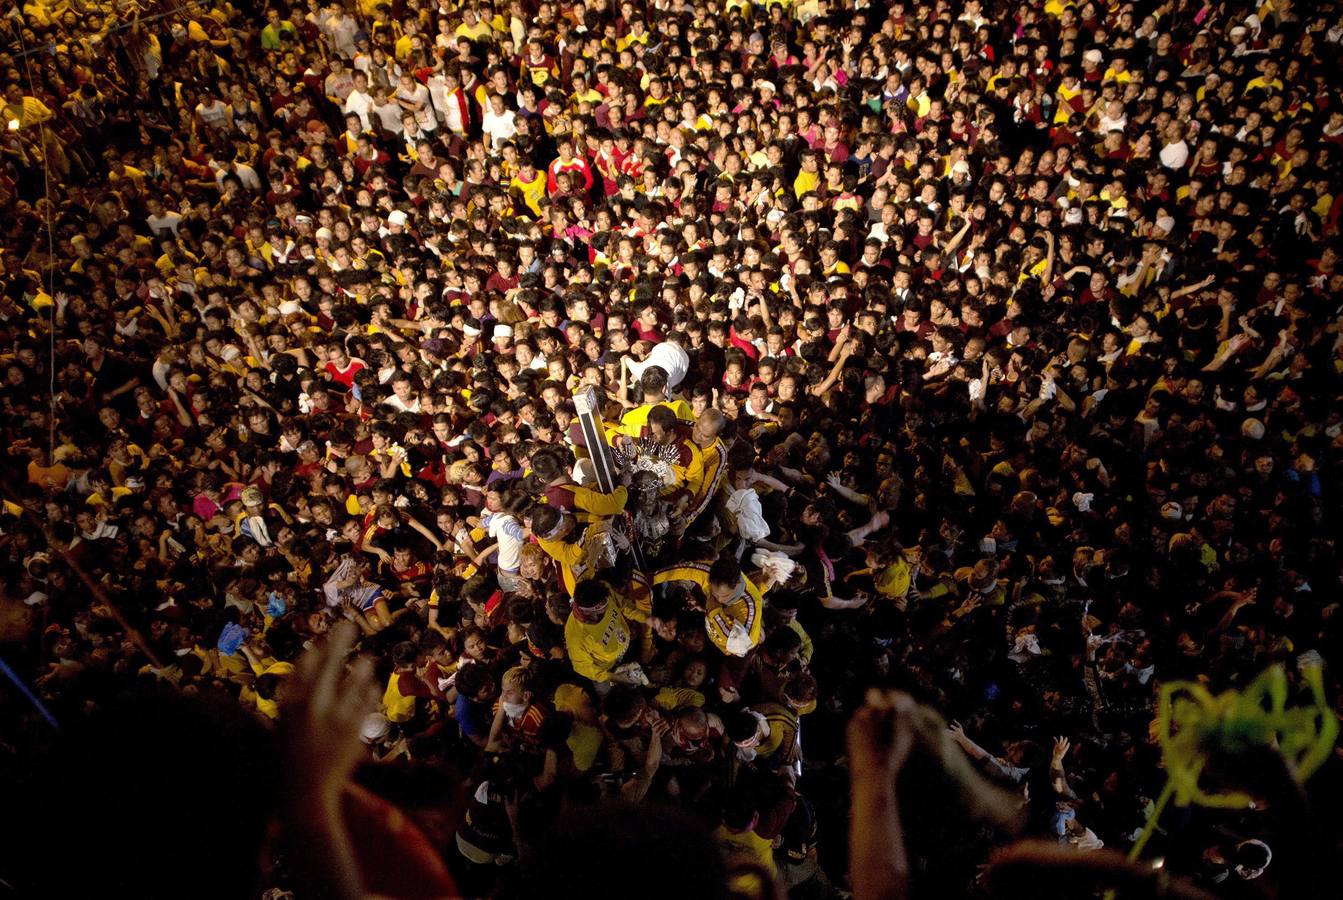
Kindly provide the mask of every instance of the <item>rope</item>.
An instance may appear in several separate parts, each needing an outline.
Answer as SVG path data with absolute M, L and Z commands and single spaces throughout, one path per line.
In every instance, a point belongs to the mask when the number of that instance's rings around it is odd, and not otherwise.
M 56 343 L 56 304 L 54 281 L 56 262 L 54 247 L 54 206 L 52 201 L 47 123 L 37 123 L 38 141 L 41 148 L 44 200 L 44 217 L 47 234 L 46 293 L 50 301 L 48 308 L 48 375 L 48 406 L 49 412 L 47 465 L 53 464 L 57 413 L 55 383 L 56 357 L 55 349 Z M 25 46 L 21 54 L 30 95 L 36 99 L 37 92 L 28 51 Z M 24 46 L 23 29 L 18 30 L 20 46 Z M 23 115 L 22 101 L 19 114 Z M 51 137 L 53 143 L 56 139 L 52 132 Z

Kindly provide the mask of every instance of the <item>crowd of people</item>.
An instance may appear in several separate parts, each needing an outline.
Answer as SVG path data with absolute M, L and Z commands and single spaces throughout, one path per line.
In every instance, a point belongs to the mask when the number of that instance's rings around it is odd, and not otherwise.
M 441 881 L 471 898 L 508 891 L 563 816 L 606 800 L 682 810 L 711 834 L 737 891 L 832 899 L 850 891 L 846 724 L 872 685 L 899 688 L 938 711 L 968 762 L 1018 799 L 1030 834 L 1083 851 L 1131 846 L 1165 780 L 1151 725 L 1160 684 L 1193 678 L 1215 691 L 1244 685 L 1268 665 L 1325 665 L 1330 699 L 1337 697 L 1343 449 L 1343 113 L 1338 2 L 898 0 L 653 0 L 368 0 L 275 5 L 4 0 L 0 148 L 4 607 L 0 652 L 59 723 L 88 717 L 134 687 L 227 701 L 280 728 L 297 660 L 344 620 L 378 687 L 376 709 L 360 719 L 362 799 L 400 802 Z M 1306 896 L 1263 804 L 1244 812 L 1182 811 L 1151 844 L 1170 871 L 1222 896 Z M 940 897 L 979 893 L 993 830 L 931 812 L 904 828 L 914 886 Z M 18 691 L 0 690 L 1 736 L 17 761 L 48 727 Z M 398 768 L 460 773 L 448 788 L 409 792 L 382 773 Z M 248 889 L 305 894 L 281 856 Z

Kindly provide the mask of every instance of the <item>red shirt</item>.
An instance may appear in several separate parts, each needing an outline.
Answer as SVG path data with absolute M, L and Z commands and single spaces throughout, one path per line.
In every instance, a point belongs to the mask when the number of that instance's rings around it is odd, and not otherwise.
M 344 385 L 347 389 L 352 388 L 354 379 L 358 372 L 366 368 L 366 364 L 360 359 L 350 359 L 344 369 L 339 368 L 332 362 L 327 362 L 324 368 L 326 372 L 330 374 L 332 379 Z

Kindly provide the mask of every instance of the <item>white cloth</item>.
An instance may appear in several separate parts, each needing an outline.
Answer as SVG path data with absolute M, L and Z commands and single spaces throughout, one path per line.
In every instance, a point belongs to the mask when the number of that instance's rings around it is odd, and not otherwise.
M 752 553 L 751 559 L 752 563 L 762 570 L 765 576 L 774 583 L 782 583 L 787 581 L 792 575 L 796 567 L 796 562 L 781 552 L 758 549 Z
M 736 524 L 737 534 L 745 540 L 753 542 L 769 537 L 771 527 L 764 521 L 758 494 L 750 488 L 733 490 L 727 499 L 727 508 Z
M 489 516 L 486 525 L 489 537 L 498 543 L 497 567 L 504 572 L 517 572 L 520 568 L 520 554 L 523 544 L 521 525 L 512 515 L 495 513 Z
M 643 362 L 627 357 L 627 365 L 634 377 L 639 379 L 648 367 L 657 365 L 667 373 L 669 390 L 674 390 L 684 379 L 688 373 L 690 361 L 687 352 L 678 345 L 668 341 L 663 341 L 653 347 Z
M 727 652 L 738 657 L 744 657 L 755 646 L 745 628 L 739 623 L 734 623 L 727 637 L 726 646 Z

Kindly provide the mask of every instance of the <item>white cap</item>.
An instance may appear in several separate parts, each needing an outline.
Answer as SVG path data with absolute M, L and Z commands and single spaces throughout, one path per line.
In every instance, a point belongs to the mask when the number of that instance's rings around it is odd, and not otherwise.
M 497 341 L 502 340 L 510 340 L 513 336 L 513 330 L 511 326 L 504 324 L 496 324 L 493 330 L 493 339 Z
M 1064 223 L 1068 225 L 1074 225 L 1082 223 L 1084 217 L 1081 207 L 1072 207 L 1067 209 L 1063 216 Z
M 1183 518 L 1184 513 L 1183 508 L 1178 502 L 1173 501 L 1169 501 L 1162 506 L 1160 510 L 1162 517 L 1169 520 L 1175 521 Z
M 1256 418 L 1251 417 L 1246 419 L 1242 424 L 1241 429 L 1243 436 L 1249 439 L 1257 441 L 1263 438 L 1266 430 L 1263 422 Z
M 331 229 L 325 226 L 317 229 L 314 236 L 319 240 L 324 239 L 330 241 L 333 237 L 333 233 Z
M 971 168 L 969 164 L 966 160 L 962 159 L 957 161 L 952 167 L 951 170 L 952 174 L 970 174 Z
M 302 312 L 302 308 L 298 301 L 292 299 L 283 301 L 278 306 L 278 312 L 282 315 L 286 316 Z
M 226 362 L 232 362 L 240 358 L 242 354 L 240 349 L 234 345 L 230 344 L 225 346 L 221 349 L 220 356 Z
M 387 220 L 389 225 L 406 226 L 408 222 L 408 216 L 403 210 L 395 210 L 389 214 Z
M 482 333 L 480 328 L 469 324 L 463 325 L 463 333 L 468 337 L 477 337 Z
M 1155 222 L 1156 227 L 1161 229 L 1168 234 L 1172 232 L 1175 226 L 1175 220 L 1170 215 L 1164 215 L 1157 218 Z
M 776 85 L 768 80 L 758 82 L 757 87 L 764 92 L 766 90 L 772 93 L 777 93 Z
M 390 729 L 390 722 L 383 713 L 373 712 L 367 715 L 361 724 L 360 733 L 361 739 L 366 743 L 372 743 L 381 739 L 386 736 Z
M 1094 64 L 1100 64 L 1103 60 L 1103 54 L 1099 49 L 1093 48 L 1084 53 L 1083 57 L 1084 61 L 1088 61 Z

